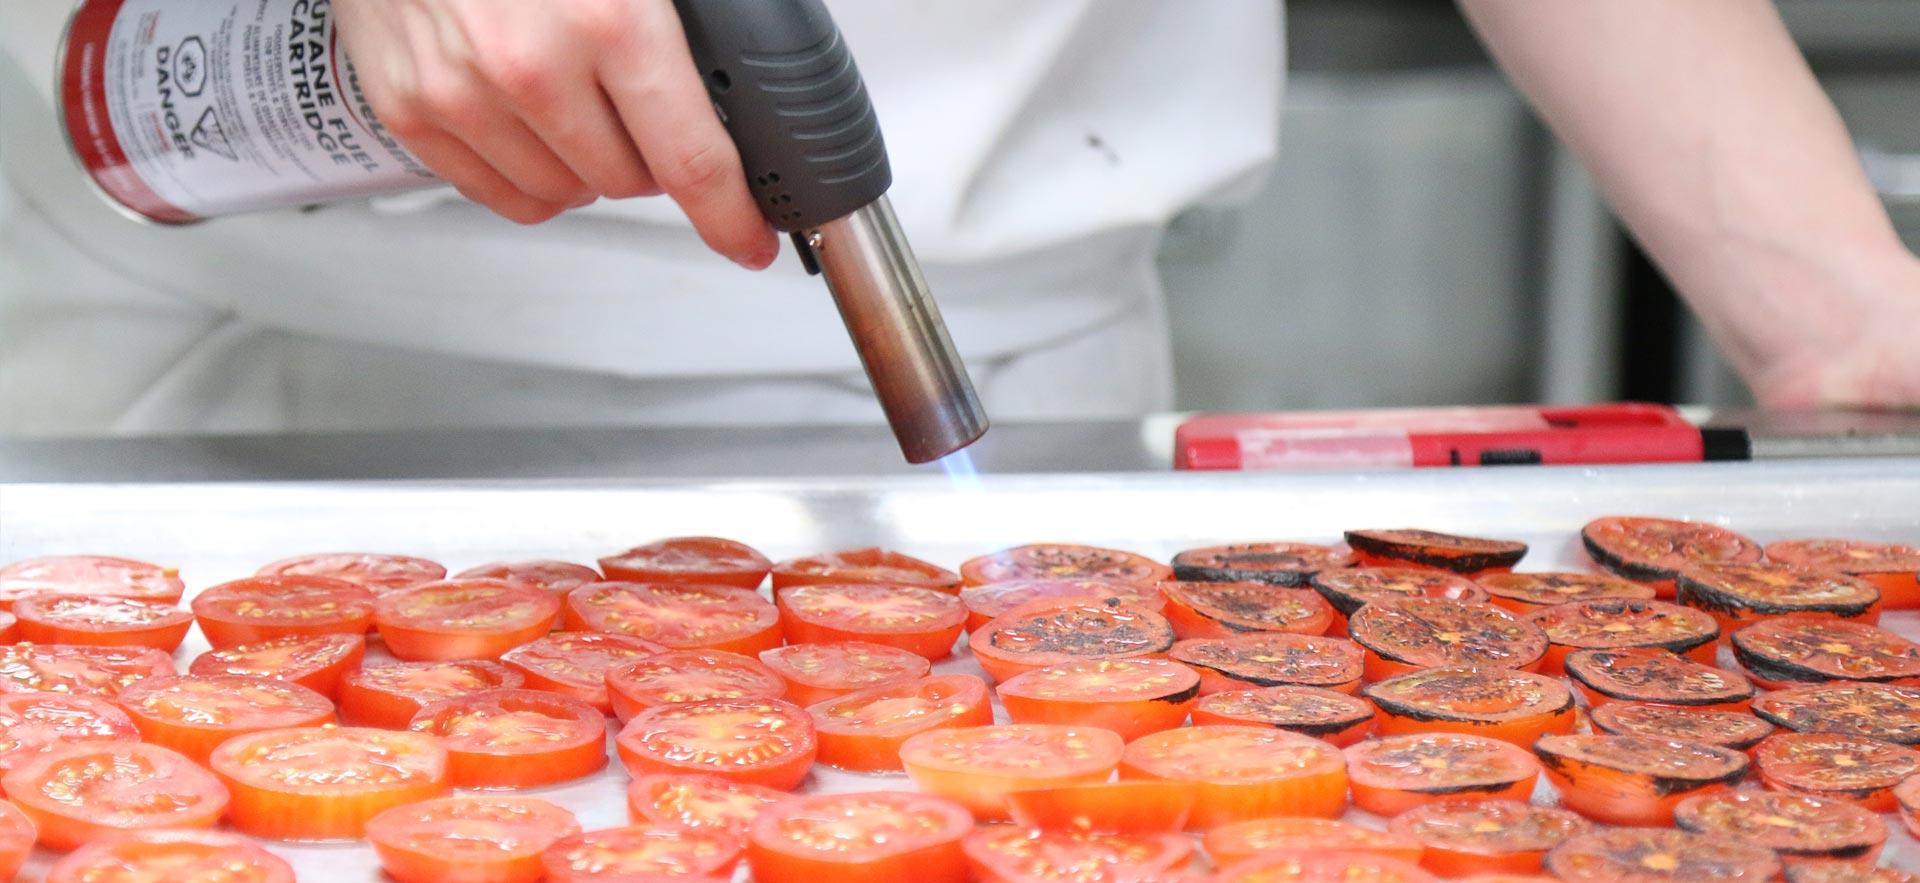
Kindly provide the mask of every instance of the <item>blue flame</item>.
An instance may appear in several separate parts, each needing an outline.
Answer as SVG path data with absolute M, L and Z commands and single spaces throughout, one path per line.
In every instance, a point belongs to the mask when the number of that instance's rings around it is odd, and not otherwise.
M 952 453 L 938 461 L 955 489 L 966 491 L 979 491 L 982 487 L 981 478 L 968 450 L 964 448 Z

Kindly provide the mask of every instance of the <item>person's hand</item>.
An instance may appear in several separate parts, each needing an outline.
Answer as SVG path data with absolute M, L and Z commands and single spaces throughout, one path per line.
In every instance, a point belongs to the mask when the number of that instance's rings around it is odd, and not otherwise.
M 1886 271 L 1864 274 L 1855 288 L 1833 303 L 1809 303 L 1808 309 L 1826 314 L 1802 323 L 1802 338 L 1760 363 L 1748 379 L 1759 404 L 1770 407 L 1866 406 L 1880 408 L 1920 409 L 1920 260 L 1904 256 Z
M 748 191 L 739 155 L 719 121 L 691 59 L 679 18 L 669 0 L 334 0 L 339 35 L 380 121 L 427 166 L 469 198 L 516 222 L 534 223 L 597 199 L 667 194 L 679 203 L 710 248 L 748 267 L 763 268 L 777 256 L 779 242 Z

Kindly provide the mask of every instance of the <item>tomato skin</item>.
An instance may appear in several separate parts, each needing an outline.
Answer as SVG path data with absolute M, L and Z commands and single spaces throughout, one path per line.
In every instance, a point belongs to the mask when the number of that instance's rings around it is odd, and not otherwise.
M 1881 592 L 1883 605 L 1889 609 L 1920 609 L 1920 548 L 1901 544 L 1860 542 L 1841 539 L 1780 540 L 1765 547 L 1766 560 L 1807 569 L 1842 573 L 1872 582 Z
M 1347 808 L 1347 774 L 1340 750 L 1318 740 L 1270 728 L 1214 725 L 1169 730 L 1149 735 L 1127 745 L 1119 767 L 1122 779 L 1151 779 L 1187 782 L 1196 786 L 1196 801 L 1187 826 L 1201 831 L 1234 822 L 1277 815 L 1336 818 Z
M 964 807 L 939 797 L 901 792 L 843 793 L 790 798 L 760 814 L 751 825 L 745 856 L 756 883 L 894 883 L 910 879 L 919 883 L 964 883 L 971 878 L 961 843 L 974 824 Z
M 323 553 L 299 556 L 270 563 L 256 571 L 256 576 L 308 575 L 330 577 L 359 585 L 378 595 L 444 579 L 448 576 L 446 568 L 435 561 L 410 556 L 376 553 L 350 553 Z
M 1166 604 L 1165 595 L 1157 585 L 1090 577 L 1061 579 L 1021 579 L 961 588 L 959 596 L 968 613 L 966 628 L 969 633 L 985 628 L 991 621 L 1024 605 L 1042 602 L 1065 603 L 1123 604 L 1163 614 Z
M 243 837 L 210 831 L 178 830 L 131 832 L 83 846 L 55 864 L 48 873 L 47 883 L 110 883 L 122 880 L 166 879 L 181 881 L 219 880 L 223 883 L 296 883 L 291 865 Z M 0 879 L 12 879 L 4 867 L 0 867 Z
M 1126 582 L 1155 584 L 1172 577 L 1172 568 L 1133 553 L 1082 545 L 1041 543 L 1014 547 L 970 559 L 962 563 L 960 573 L 965 585 L 975 586 L 1018 579 L 1068 579 L 1088 577 L 1114 579 Z
M 656 541 L 597 561 L 610 581 L 721 585 L 750 589 L 758 587 L 768 574 L 772 565 L 765 555 L 742 543 L 715 537 L 679 537 Z
M 325 696 L 297 684 L 261 678 L 222 675 L 151 678 L 136 684 L 121 693 L 117 700 L 147 743 L 175 750 L 197 763 L 205 764 L 215 748 L 230 737 L 269 729 L 330 724 L 335 722 L 334 706 Z
M 1755 790 L 1734 790 L 1688 797 L 1675 808 L 1675 825 L 1683 830 L 1749 842 L 1774 850 L 1786 864 L 1844 861 L 1870 866 L 1880 854 L 1888 836 L 1887 826 L 1877 815 L 1854 804 L 1808 796 Z
M 615 742 L 622 762 L 632 777 L 656 773 L 696 773 L 713 775 L 737 782 L 790 792 L 805 780 L 818 750 L 813 720 L 804 710 L 780 700 L 707 700 L 659 706 L 638 713 L 620 733 Z M 691 752 L 700 743 L 724 739 L 724 746 Z M 744 735 L 758 738 L 749 746 L 740 727 L 754 727 Z
M 670 649 L 726 651 L 751 656 L 781 645 L 777 608 L 754 591 L 733 586 L 704 584 L 604 582 L 580 587 L 567 595 L 563 626 L 570 631 L 590 631 L 632 636 L 656 642 Z
M 1420 805 L 1460 797 L 1525 800 L 1533 793 L 1541 765 L 1525 749 L 1485 737 L 1449 733 L 1433 733 L 1382 738 L 1358 743 L 1343 749 L 1355 806 L 1389 818 Z
M 129 648 L 71 645 L 14 644 L 0 647 L 0 693 L 56 692 L 113 698 L 126 688 L 144 678 L 173 674 L 172 661 L 166 653 L 150 648 Z
M 447 753 L 447 782 L 454 787 L 475 789 L 536 787 L 574 780 L 595 773 L 607 765 L 605 720 L 598 710 L 579 700 L 534 690 L 496 690 L 441 701 L 424 707 L 412 720 L 408 729 L 438 737 Z M 514 738 L 523 735 L 538 736 L 537 742 Z
M 1744 676 L 1652 649 L 1630 649 L 1622 650 L 1581 650 L 1569 655 L 1565 663 L 1568 676 L 1592 709 L 1618 700 L 1708 710 L 1743 712 L 1751 708 L 1754 689 Z
M 0 778 L 0 789 L 36 825 L 40 846 L 65 852 L 121 832 L 162 828 L 210 828 L 229 806 L 228 792 L 217 779 L 181 755 L 168 749 L 138 743 L 88 743 L 50 752 L 20 765 Z M 132 806 L 103 803 L 117 798 L 131 802 Z
M 1217 692 L 1201 698 L 1193 708 L 1192 719 L 1195 726 L 1222 724 L 1267 726 L 1321 739 L 1337 747 L 1345 747 L 1370 736 L 1376 727 L 1376 710 L 1367 702 L 1347 693 L 1311 687 L 1280 686 L 1260 689 Z
M 37 831 L 32 821 L 10 802 L 0 799 L 0 880 L 13 880 L 32 852 L 37 836 Z
M 497 659 L 506 652 L 551 632 L 560 613 L 561 599 L 547 592 L 494 580 L 455 580 L 429 583 L 387 593 L 379 598 L 375 608 L 375 624 L 389 651 L 398 659 L 413 661 Z
M 967 644 L 991 683 L 1001 682 L 1027 671 L 1084 659 L 1117 659 L 1160 656 L 1174 645 L 1175 636 L 1167 619 L 1150 611 L 1121 604 L 1100 604 L 1035 602 L 1012 610 L 969 636 Z
M 1528 550 L 1526 543 L 1463 536 L 1416 529 L 1391 529 L 1387 530 L 1347 530 L 1345 538 L 1360 566 L 1395 566 L 1424 568 L 1452 572 L 1471 577 L 1511 571 Z
M 578 587 L 603 580 L 602 575 L 593 568 L 569 562 L 552 560 L 525 560 L 527 561 L 495 562 L 474 567 L 454 575 L 452 579 L 496 579 L 518 586 L 536 589 L 564 597 L 568 593 Z
M 447 752 L 435 738 L 417 733 L 346 727 L 275 729 L 237 737 L 222 744 L 210 757 L 208 766 L 232 794 L 228 821 L 234 828 L 256 837 L 285 840 L 338 840 L 364 837 L 369 820 L 388 809 L 446 795 Z
M 588 702 L 603 714 L 613 714 L 613 708 L 607 685 L 607 674 L 611 669 L 665 652 L 663 646 L 634 637 L 588 632 L 555 632 L 502 654 L 501 664 L 523 676 L 525 688 L 551 692 Z
M 400 662 L 371 666 L 348 673 L 340 689 L 338 708 L 340 717 L 349 724 L 395 730 L 405 730 L 424 706 L 449 698 L 500 689 L 518 689 L 525 683 L 519 674 L 496 663 L 481 660 L 440 662 Z
M 673 881 L 715 881 L 727 878 L 741 856 L 741 844 L 735 836 L 721 831 L 676 829 L 648 826 L 632 826 L 576 833 L 553 844 L 540 857 L 546 883 L 669 883 Z
M 1281 633 L 1218 639 L 1199 639 L 1177 642 L 1168 655 L 1173 660 L 1196 670 L 1201 677 L 1200 692 L 1202 697 L 1221 692 L 1280 686 L 1318 687 L 1351 694 L 1358 690 L 1364 667 L 1364 651 L 1356 644 L 1342 638 L 1294 635 Z
M 1549 646 L 1540 671 L 1556 677 L 1565 673 L 1564 660 L 1570 653 L 1580 650 L 1660 649 L 1682 655 L 1704 665 L 1715 665 L 1720 626 L 1712 617 L 1700 611 L 1660 601 L 1611 599 L 1561 604 L 1526 613 L 1526 618 L 1547 633 Z
M 1215 876 L 1215 883 L 1350 883 L 1438 883 L 1438 879 L 1414 864 L 1386 856 L 1353 852 L 1304 851 L 1300 852 L 1271 852 L 1258 855 L 1224 869 Z
M 787 560 L 775 565 L 772 570 L 772 588 L 776 591 L 789 586 L 815 584 L 841 584 L 864 583 L 918 587 L 955 595 L 960 591 L 961 579 L 959 575 L 931 563 L 896 552 L 875 547 L 866 547 Z
M 1570 734 L 1576 721 L 1572 694 L 1561 681 L 1540 675 L 1499 669 L 1430 668 L 1382 681 L 1364 688 L 1363 695 L 1379 709 L 1378 733 L 1389 736 L 1428 732 L 1451 732 L 1492 737 L 1523 747 L 1531 746 L 1542 734 Z
M 1573 812 L 1558 808 L 1533 806 L 1520 800 L 1442 800 L 1413 808 L 1389 820 L 1388 830 L 1423 847 L 1419 865 L 1444 877 L 1462 877 L 1490 871 L 1512 874 L 1540 873 L 1546 853 L 1567 839 L 1586 833 L 1592 826 Z
M 1045 883 L 1060 880 L 1135 880 L 1151 874 L 1170 871 L 1189 863 L 1194 849 L 1190 839 L 1171 833 L 1121 833 L 1063 830 L 1031 830 L 1008 826 L 981 827 L 966 836 L 961 845 L 977 879 L 1012 883 Z
M 1648 739 L 1635 736 L 1545 736 L 1532 749 L 1567 807 L 1601 823 L 1660 827 L 1672 824 L 1675 806 L 1688 796 L 1724 790 L 1745 777 L 1750 763 L 1745 755 L 1734 750 L 1691 743 Z
M 782 699 L 785 684 L 773 671 L 752 658 L 722 651 L 667 651 L 610 668 L 605 677 L 613 711 L 623 724 L 649 708 L 667 704 L 718 699 Z
M 1120 762 L 1123 744 L 1118 735 L 1106 730 L 1031 724 L 1009 724 L 932 730 L 910 737 L 900 748 L 900 759 L 909 777 L 921 791 L 947 798 L 964 806 L 981 820 L 1007 820 L 1007 794 L 1018 790 L 1105 782 Z
M 1184 830 L 1197 795 L 1194 787 L 1188 783 L 1153 780 L 1134 780 L 1020 790 L 1007 794 L 1007 808 L 1014 824 L 1032 829 L 1130 833 L 1178 832 Z
M 863 641 L 895 647 L 935 661 L 950 655 L 965 626 L 966 612 L 956 596 L 932 589 L 874 584 L 806 584 L 777 589 L 775 596 L 780 615 L 780 628 L 788 644 Z M 890 614 L 883 619 L 875 615 L 878 609 Z
M 126 647 L 147 647 L 170 654 L 181 644 L 193 622 L 193 616 L 168 601 L 152 601 L 112 596 L 76 595 L 59 595 L 22 599 L 14 604 L 21 639 L 32 643 Z
M 1874 812 L 1893 812 L 1898 804 L 1892 790 L 1904 780 L 1920 772 L 1920 751 L 1871 738 L 1838 734 L 1782 732 L 1769 737 L 1754 749 L 1753 757 L 1761 782 L 1770 789 L 1852 801 Z
M 1333 623 L 1334 611 L 1320 595 L 1308 589 L 1279 587 L 1264 583 L 1248 582 L 1186 582 L 1170 581 L 1160 585 L 1168 601 L 1165 614 L 1179 639 L 1227 637 L 1250 632 L 1288 632 L 1307 635 L 1323 635 Z
M 1663 600 L 1676 596 L 1674 578 L 1680 570 L 1702 563 L 1754 564 L 1763 558 L 1763 549 L 1749 538 L 1728 529 L 1704 523 L 1669 519 L 1610 515 L 1590 521 L 1581 530 L 1581 540 L 1590 557 L 1604 570 L 1626 579 L 1650 585 Z
M 375 816 L 367 823 L 367 835 L 388 877 L 399 883 L 537 883 L 546 873 L 541 859 L 546 849 L 562 839 L 581 833 L 581 827 L 571 812 L 543 800 L 494 797 L 451 797 L 394 807 Z
M 786 700 L 805 707 L 859 690 L 909 683 L 928 676 L 931 665 L 925 657 L 893 647 L 858 641 L 790 645 L 762 652 L 758 659 L 786 683 Z
M 1538 671 L 1549 643 L 1543 630 L 1492 604 L 1439 598 L 1406 598 L 1375 601 L 1355 612 L 1349 619 L 1351 637 L 1366 650 L 1366 679 L 1375 683 L 1422 668 L 1438 666 L 1473 666 Z
M 1257 582 L 1290 587 L 1305 587 L 1315 573 L 1354 566 L 1351 549 L 1305 543 L 1263 542 L 1224 545 L 1186 550 L 1175 555 L 1172 561 L 1175 579 L 1184 581 Z
M 53 693 L 0 694 L 0 775 L 38 756 L 78 744 L 90 742 L 134 742 L 140 739 L 139 731 L 126 713 L 113 704 L 99 697 Z
M 293 636 L 306 637 L 331 634 L 360 635 L 372 630 L 374 594 L 358 584 L 322 576 L 290 575 L 245 578 L 211 587 L 195 596 L 190 606 L 204 636 L 213 647 L 222 648 Z
M 107 595 L 177 603 L 185 589 L 177 570 L 130 559 L 105 556 L 71 555 L 24 559 L 0 567 L 0 608 L 8 608 L 24 598 L 66 594 Z
M 1362 828 L 1347 822 L 1312 817 L 1274 817 L 1244 821 L 1209 829 L 1203 836 L 1203 846 L 1216 865 L 1230 866 L 1267 852 L 1329 851 L 1366 853 L 1418 864 L 1424 849 L 1420 842 L 1397 832 L 1385 832 Z
M 1182 664 L 1159 659 L 1120 659 L 1071 662 L 1019 674 L 999 684 L 996 691 L 1012 722 L 1052 724 L 1109 729 L 1129 741 L 1149 733 L 1172 729 L 1184 722 L 1198 698 L 1200 676 Z
M 720 830 L 744 838 L 750 825 L 763 808 L 787 799 L 792 795 L 765 787 L 734 782 L 716 776 L 695 774 L 651 774 L 635 778 L 628 788 L 629 816 L 634 823 L 655 826 Z
M 194 659 L 187 673 L 196 676 L 234 675 L 265 677 L 297 683 L 335 700 L 341 692 L 341 681 L 348 673 L 359 670 L 366 648 L 365 638 L 358 635 L 326 635 L 313 637 L 290 637 L 208 651 Z
M 1770 851 L 1752 844 L 1667 829 L 1627 827 L 1598 830 L 1569 839 L 1549 853 L 1544 864 L 1549 873 L 1564 881 L 1603 881 L 1607 883 L 1660 883 L 1664 881 L 1716 880 L 1771 881 L 1778 878 L 1782 865 Z
M 859 771 L 902 771 L 901 747 L 910 738 L 933 729 L 986 726 L 993 722 L 993 711 L 984 682 L 970 675 L 932 676 L 906 684 L 876 687 L 836 697 L 808 707 L 819 741 L 818 761 L 838 768 Z M 880 723 L 871 720 L 875 714 L 886 716 Z

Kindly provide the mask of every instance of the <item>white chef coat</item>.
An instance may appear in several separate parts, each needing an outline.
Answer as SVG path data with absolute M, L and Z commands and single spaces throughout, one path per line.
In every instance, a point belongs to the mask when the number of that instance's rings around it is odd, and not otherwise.
M 69 157 L 52 112 L 54 49 L 69 0 L 5 0 L 0 18 L 0 432 L 145 434 L 486 426 L 849 422 L 881 419 L 823 284 L 803 274 L 789 250 L 771 272 L 753 275 L 706 251 L 671 203 L 662 199 L 603 202 L 529 229 L 497 219 L 446 191 L 222 219 L 178 229 L 127 221 L 93 194 Z M 1169 405 L 1171 385 L 1165 307 L 1152 260 L 1167 222 L 1186 206 L 1249 189 L 1274 154 L 1282 61 L 1278 4 L 1269 0 L 936 0 L 832 0 L 831 7 L 860 63 L 884 127 L 895 172 L 894 202 L 991 414 L 999 419 L 1134 415 Z

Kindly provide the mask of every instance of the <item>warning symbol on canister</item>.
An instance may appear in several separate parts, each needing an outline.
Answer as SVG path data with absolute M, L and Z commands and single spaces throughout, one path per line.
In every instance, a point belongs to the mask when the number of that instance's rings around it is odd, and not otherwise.
M 189 136 L 191 140 L 197 147 L 221 156 L 231 161 L 237 161 L 237 157 L 229 142 L 214 108 L 209 107 L 202 114 Z

